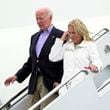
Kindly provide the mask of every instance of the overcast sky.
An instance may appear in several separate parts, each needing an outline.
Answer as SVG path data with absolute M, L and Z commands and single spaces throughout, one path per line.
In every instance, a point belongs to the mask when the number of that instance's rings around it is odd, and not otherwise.
M 35 10 L 39 7 L 46 6 L 50 7 L 53 10 L 54 14 L 54 21 L 58 21 L 59 22 L 63 21 L 67 21 L 74 17 L 85 18 L 85 17 L 88 18 L 102 16 L 109 16 L 110 14 L 110 0 L 0 0 L 0 28 L 14 27 L 18 26 L 31 25 L 35 24 L 35 19 L 34 14 Z

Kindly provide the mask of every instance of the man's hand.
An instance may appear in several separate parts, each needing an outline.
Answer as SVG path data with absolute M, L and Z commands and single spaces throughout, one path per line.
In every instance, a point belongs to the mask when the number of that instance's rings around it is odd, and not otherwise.
M 17 76 L 13 75 L 15 76 L 12 76 L 6 79 L 4 83 L 6 86 L 10 86 L 9 85 L 14 83 L 17 79 Z
M 58 82 L 54 82 L 53 84 L 53 88 L 54 88 L 60 84 Z

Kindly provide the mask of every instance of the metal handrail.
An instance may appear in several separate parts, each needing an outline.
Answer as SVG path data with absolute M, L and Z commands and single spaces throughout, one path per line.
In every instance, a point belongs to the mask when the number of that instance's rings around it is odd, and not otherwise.
M 103 86 L 98 88 L 97 91 L 99 92 L 103 89 L 110 84 L 110 80 L 106 82 Z
M 52 95 L 55 93 L 61 88 L 74 78 L 80 74 L 82 72 L 86 74 L 87 76 L 89 72 L 86 70 L 81 70 L 81 71 L 73 75 L 73 76 L 62 83 L 55 88 L 46 95 L 36 103 L 27 110 L 33 110 L 37 107 L 47 99 Z
M 92 37 L 94 40 L 95 41 L 99 39 L 100 38 L 102 38 L 100 37 L 106 34 L 106 33 L 110 31 L 109 29 L 105 28 L 104 28 L 101 30 Z
M 28 86 L 23 89 L 9 100 L 5 103 L 0 106 L 0 110 L 2 110 L 4 108 L 8 107 L 9 108 L 16 104 L 18 102 L 22 99 L 27 95 L 27 93 L 25 94 L 18 100 L 12 105 L 11 104 L 12 100 L 13 101 L 19 96 L 23 93 L 28 89 Z

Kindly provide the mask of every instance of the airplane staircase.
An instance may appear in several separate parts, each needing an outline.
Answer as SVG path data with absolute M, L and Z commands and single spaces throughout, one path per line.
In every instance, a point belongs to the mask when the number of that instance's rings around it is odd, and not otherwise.
M 97 43 L 99 53 L 104 65 L 104 66 L 101 72 L 97 74 L 91 72 L 86 70 L 83 70 L 78 73 L 74 74 L 71 78 L 67 80 L 63 83 L 58 86 L 45 96 L 39 101 L 33 105 L 33 106 L 28 109 L 28 102 L 29 98 L 27 94 L 27 88 L 29 87 L 26 87 L 21 91 L 18 93 L 8 101 L 0 106 L 0 110 L 33 110 L 49 97 L 61 88 L 71 80 L 74 81 L 74 79 L 79 77 L 80 79 L 80 74 L 84 74 L 84 76 L 74 87 L 70 89 L 63 95 L 61 95 L 42 110 L 68 110 L 66 109 L 75 110 L 99 110 L 97 109 L 104 110 L 110 110 L 109 104 L 110 100 L 110 59 L 109 61 L 110 53 L 110 32 L 108 29 L 104 28 L 105 29 L 100 30 L 97 34 L 93 36 L 93 40 L 94 38 L 96 45 Z

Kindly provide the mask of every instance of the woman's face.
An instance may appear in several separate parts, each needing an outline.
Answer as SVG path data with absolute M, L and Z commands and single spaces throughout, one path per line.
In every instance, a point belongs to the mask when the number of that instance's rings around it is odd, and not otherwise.
M 73 41 L 75 45 L 80 44 L 82 40 L 82 38 L 74 28 L 73 26 L 69 26 L 68 28 L 68 32 L 71 40 L 72 40 L 72 43 Z

